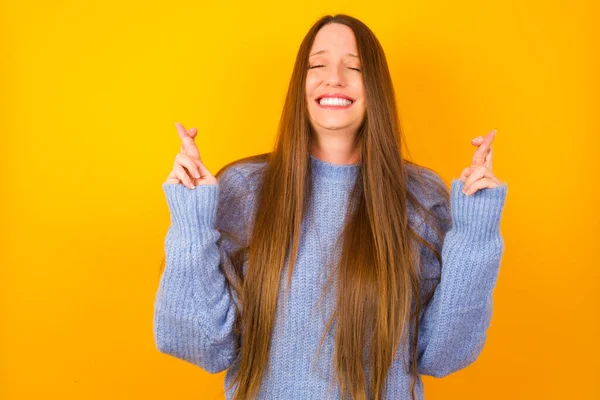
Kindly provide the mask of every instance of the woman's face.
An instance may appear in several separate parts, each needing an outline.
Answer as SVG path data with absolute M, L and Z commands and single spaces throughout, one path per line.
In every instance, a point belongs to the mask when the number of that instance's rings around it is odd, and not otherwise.
M 364 90 L 360 63 L 354 33 L 348 26 L 336 23 L 330 23 L 319 30 L 315 38 L 309 56 L 309 68 L 306 79 L 306 94 L 308 105 L 309 116 L 313 129 L 321 133 L 331 130 L 340 130 L 353 133 L 357 132 L 363 120 L 365 112 Z

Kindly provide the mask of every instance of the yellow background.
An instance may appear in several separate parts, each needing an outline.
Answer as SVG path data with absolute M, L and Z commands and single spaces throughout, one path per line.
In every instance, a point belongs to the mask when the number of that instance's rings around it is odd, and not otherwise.
M 372 28 L 384 46 L 392 72 L 402 121 L 413 160 L 437 170 L 448 183 L 469 165 L 474 148 L 469 139 L 498 129 L 493 145 L 494 173 L 510 186 L 501 227 L 506 247 L 495 293 L 495 308 L 486 346 L 475 364 L 443 379 L 424 378 L 427 399 L 599 399 L 599 292 L 598 125 L 599 91 L 598 8 L 593 1 L 403 1 L 386 4 L 373 1 L 318 1 L 209 5 L 196 1 L 54 1 L 42 2 L 6 0 L 0 3 L 1 88 L 2 264 L 0 271 L 0 399 L 218 399 L 225 373 L 214 375 L 156 350 L 152 334 L 153 304 L 169 215 L 161 185 L 170 170 L 180 143 L 173 122 L 200 129 L 197 141 L 205 163 L 213 173 L 230 160 L 270 150 L 298 46 L 311 24 L 325 13 L 345 12 L 360 18 Z

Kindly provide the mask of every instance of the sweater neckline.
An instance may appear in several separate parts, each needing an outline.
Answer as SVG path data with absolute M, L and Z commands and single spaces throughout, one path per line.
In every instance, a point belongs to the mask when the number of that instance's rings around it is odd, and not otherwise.
M 340 182 L 353 183 L 360 169 L 360 163 L 350 164 L 334 164 L 321 160 L 310 154 L 312 173 L 314 178 Z

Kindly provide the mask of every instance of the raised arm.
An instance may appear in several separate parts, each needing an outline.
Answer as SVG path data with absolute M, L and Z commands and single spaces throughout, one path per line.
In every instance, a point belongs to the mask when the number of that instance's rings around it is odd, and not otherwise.
M 420 325 L 418 343 L 418 373 L 438 377 L 443 377 L 464 368 L 475 361 L 483 348 L 492 314 L 492 296 L 498 274 L 504 243 L 499 229 L 501 216 L 507 192 L 507 185 L 482 189 L 470 196 L 462 193 L 464 182 L 454 179 L 450 191 L 450 204 L 443 200 L 436 202 L 432 208 L 444 227 L 445 235 L 441 240 L 434 237 L 432 232 L 428 227 L 426 240 L 434 242 L 443 259 L 441 268 L 433 256 L 428 257 L 430 268 L 440 273 L 429 279 L 440 280 L 433 297 L 423 315 Z
M 230 293 L 226 285 L 225 277 L 220 267 L 228 253 L 236 249 L 236 245 L 226 240 L 219 242 L 220 232 L 216 229 L 221 225 L 228 225 L 231 218 L 237 224 L 242 224 L 245 212 L 242 204 L 233 200 L 236 192 L 243 186 L 243 175 L 230 168 L 224 171 L 217 184 L 196 186 L 193 190 L 180 183 L 174 184 L 162 183 L 170 211 L 171 219 L 165 242 L 166 265 L 156 294 L 154 318 L 154 333 L 156 345 L 160 352 L 171 355 L 196 365 L 209 372 L 216 373 L 227 369 L 235 359 L 237 338 L 233 330 L 237 300 Z

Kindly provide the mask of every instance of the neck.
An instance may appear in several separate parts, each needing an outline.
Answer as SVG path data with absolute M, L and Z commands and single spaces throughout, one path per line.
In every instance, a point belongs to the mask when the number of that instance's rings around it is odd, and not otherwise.
M 317 158 L 328 163 L 341 165 L 356 164 L 360 162 L 361 156 L 361 147 L 356 145 L 356 133 L 352 134 L 340 134 L 339 131 L 332 131 L 325 134 L 315 134 L 315 139 L 311 147 L 311 154 Z

